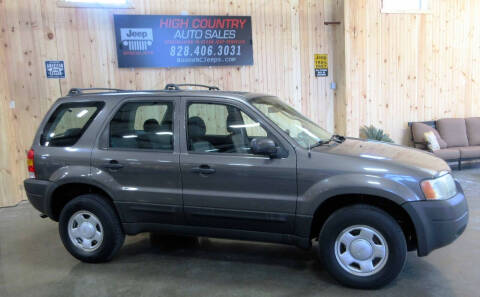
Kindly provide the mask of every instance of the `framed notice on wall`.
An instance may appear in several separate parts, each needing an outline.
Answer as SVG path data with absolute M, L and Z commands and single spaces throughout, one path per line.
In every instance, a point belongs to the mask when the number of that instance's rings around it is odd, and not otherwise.
M 328 54 L 315 54 L 314 57 L 314 63 L 315 77 L 327 77 L 328 75 Z
M 202 66 L 249 65 L 253 65 L 252 33 L 251 16 L 196 16 L 174 15 L 114 15 L 114 19 L 118 62 L 119 67 L 179 67 Z
M 47 78 L 65 78 L 65 70 L 64 61 L 45 61 L 46 74 Z

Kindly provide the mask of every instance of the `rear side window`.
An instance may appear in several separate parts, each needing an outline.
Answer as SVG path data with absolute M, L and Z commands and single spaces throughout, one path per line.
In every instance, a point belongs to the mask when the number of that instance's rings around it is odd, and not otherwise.
M 55 147 L 65 147 L 74 145 L 80 138 L 98 113 L 104 106 L 104 102 L 91 102 L 87 103 L 68 103 L 62 104 L 57 108 L 48 121 L 41 136 L 41 145 Z
M 109 143 L 111 148 L 132 149 L 143 149 L 173 151 L 173 103 L 164 101 L 153 101 L 151 102 L 132 102 L 124 104 L 116 114 L 110 123 Z

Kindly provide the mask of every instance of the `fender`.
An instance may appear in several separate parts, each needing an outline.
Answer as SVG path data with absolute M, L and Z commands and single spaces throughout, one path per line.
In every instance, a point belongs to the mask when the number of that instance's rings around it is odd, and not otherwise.
M 53 218 L 52 201 L 52 196 L 56 189 L 65 184 L 78 183 L 89 185 L 99 188 L 106 193 L 115 201 L 115 195 L 113 189 L 120 186 L 116 183 L 114 179 L 104 172 L 98 169 L 87 166 L 66 166 L 60 168 L 52 174 L 50 179 L 51 185 L 47 190 L 45 194 L 44 206 L 45 214 L 52 218 Z M 120 212 L 114 203 L 117 212 L 121 216 Z M 105 184 L 109 184 L 110 186 L 106 188 Z
M 400 176 L 393 180 L 382 176 L 359 174 L 346 174 L 329 177 L 314 184 L 303 193 L 297 200 L 297 210 L 295 226 L 295 235 L 302 237 L 309 237 L 315 212 L 324 202 L 333 197 L 338 196 L 359 195 L 374 196 L 386 199 L 402 207 L 402 204 L 408 201 L 417 201 L 423 199 L 409 187 L 400 182 L 401 178 Z
M 359 174 L 346 174 L 329 177 L 319 181 L 304 191 L 304 193 L 299 193 L 299 197 L 297 201 L 297 214 L 303 216 L 313 216 L 319 206 L 328 199 L 335 196 L 352 194 L 353 195 L 368 195 L 380 197 L 387 199 L 399 205 L 409 201 L 417 201 L 423 199 L 409 187 L 402 183 L 402 176 L 392 179 L 392 177 L 386 178 L 382 176 Z

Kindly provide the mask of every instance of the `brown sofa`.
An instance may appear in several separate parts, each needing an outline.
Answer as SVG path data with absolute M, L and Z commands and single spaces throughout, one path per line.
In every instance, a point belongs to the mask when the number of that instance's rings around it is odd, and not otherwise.
M 435 134 L 440 146 L 440 150 L 433 151 L 432 153 L 441 158 L 447 161 L 456 161 L 460 170 L 461 170 L 462 161 L 480 159 L 480 117 L 474 117 L 470 118 L 448 118 L 435 121 L 419 122 L 412 122 L 408 124 L 411 129 L 412 140 L 415 148 L 429 150 L 423 133 L 431 131 Z

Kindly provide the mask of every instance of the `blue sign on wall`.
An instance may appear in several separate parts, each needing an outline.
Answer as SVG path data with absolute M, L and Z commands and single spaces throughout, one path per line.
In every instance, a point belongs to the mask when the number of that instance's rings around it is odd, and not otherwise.
M 65 78 L 65 72 L 64 61 L 45 61 L 46 72 L 47 78 Z
M 253 65 L 252 33 L 251 16 L 201 16 L 193 15 L 189 16 L 181 15 L 114 15 L 115 31 L 117 46 L 118 67 L 178 67 L 234 65 Z

